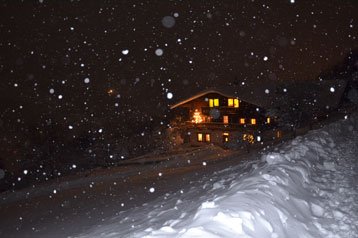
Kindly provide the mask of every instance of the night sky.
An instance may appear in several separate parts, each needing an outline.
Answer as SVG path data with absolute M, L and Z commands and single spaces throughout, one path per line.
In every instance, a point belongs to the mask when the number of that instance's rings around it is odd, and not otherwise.
M 3 130 L 10 127 L 28 132 L 31 124 L 39 132 L 50 125 L 59 125 L 69 131 L 90 124 L 93 130 L 108 130 L 115 127 L 126 127 L 126 119 L 142 122 L 162 117 L 169 105 L 186 93 L 237 81 L 244 82 L 252 88 L 263 80 L 270 80 L 274 83 L 287 80 L 316 80 L 320 73 L 342 62 L 349 52 L 358 47 L 357 35 L 358 1 L 327 0 L 319 1 L 287 0 L 261 1 L 55 1 L 40 0 L 36 1 L 2 1 L 0 7 L 0 50 L 1 126 Z M 173 93 L 173 98 L 167 99 L 167 92 Z

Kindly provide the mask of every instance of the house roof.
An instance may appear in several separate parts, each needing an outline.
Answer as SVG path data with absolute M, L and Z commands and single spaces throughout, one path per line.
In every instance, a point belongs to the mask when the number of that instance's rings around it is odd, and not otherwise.
M 173 109 L 184 104 L 201 97 L 208 94 L 213 93 L 215 93 L 221 95 L 225 97 L 235 97 L 235 95 L 233 94 L 229 94 L 225 93 L 215 90 L 205 90 L 191 97 L 185 99 L 171 106 L 170 109 Z
M 183 91 L 180 98 L 169 107 L 173 109 L 186 103 L 210 93 L 216 93 L 226 97 L 233 97 L 238 98 L 241 100 L 266 109 L 281 103 L 282 98 L 276 94 L 278 87 L 283 87 L 287 89 L 287 96 L 293 98 L 298 101 L 315 98 L 317 102 L 313 105 L 309 105 L 310 109 L 314 109 L 311 107 L 319 108 L 323 108 L 329 105 L 331 109 L 337 107 L 344 91 L 347 83 L 343 80 L 306 81 L 288 81 L 279 83 L 270 81 L 263 81 L 253 86 L 242 85 L 238 86 L 228 85 L 219 85 L 217 87 L 199 91 L 199 90 L 188 89 Z M 330 87 L 336 88 L 334 93 L 330 92 Z M 265 93 L 268 89 L 269 93 Z
M 208 89 L 203 91 L 202 91 L 190 97 L 184 99 L 171 106 L 170 105 L 170 109 L 173 109 L 189 102 L 196 99 L 211 93 L 215 93 L 225 97 L 233 97 L 238 98 L 241 100 L 248 102 L 257 106 L 260 106 L 255 103 L 249 100 L 247 100 L 241 97 L 238 97 L 237 92 L 236 92 L 233 90 L 225 90 L 221 89 L 217 90 L 213 89 Z

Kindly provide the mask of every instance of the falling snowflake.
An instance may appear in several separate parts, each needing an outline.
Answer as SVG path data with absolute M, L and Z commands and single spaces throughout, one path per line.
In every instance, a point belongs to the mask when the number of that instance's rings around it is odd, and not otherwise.
M 155 54 L 158 56 L 162 56 L 163 54 L 163 50 L 159 48 L 155 50 Z
M 125 55 L 127 55 L 129 52 L 129 50 L 127 49 L 123 50 L 122 49 L 122 54 Z
M 163 17 L 162 21 L 162 25 L 167 28 L 172 28 L 175 24 L 175 19 L 171 16 L 166 16 L 164 17 Z
M 333 92 L 331 93 L 335 92 L 335 88 L 334 87 L 330 87 L 330 92 Z
M 173 97 L 173 94 L 170 92 L 167 93 L 167 98 L 170 99 L 174 98 Z
M 150 193 L 154 193 L 155 192 L 155 188 L 151 187 L 149 190 Z
M 84 81 L 84 83 L 88 84 L 90 81 L 90 79 L 89 78 L 85 78 Z

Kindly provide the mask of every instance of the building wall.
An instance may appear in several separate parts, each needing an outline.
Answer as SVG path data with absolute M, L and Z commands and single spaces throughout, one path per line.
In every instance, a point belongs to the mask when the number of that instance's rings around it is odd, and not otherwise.
M 208 94 L 184 104 L 174 110 L 174 114 L 180 114 L 181 118 L 185 119 L 188 121 L 190 121 L 195 111 L 198 110 L 202 115 L 206 122 L 210 121 L 219 123 L 223 122 L 223 116 L 229 116 L 229 122 L 239 124 L 240 118 L 246 118 L 247 121 L 252 118 L 256 119 L 258 124 L 264 124 L 266 119 L 264 115 L 264 109 L 260 108 L 257 106 L 244 101 L 240 101 L 239 108 L 228 107 L 228 98 L 216 93 L 210 93 Z M 209 107 L 209 99 L 219 98 L 219 107 Z M 186 111 L 186 115 L 182 114 Z M 207 118 L 210 117 L 210 120 Z

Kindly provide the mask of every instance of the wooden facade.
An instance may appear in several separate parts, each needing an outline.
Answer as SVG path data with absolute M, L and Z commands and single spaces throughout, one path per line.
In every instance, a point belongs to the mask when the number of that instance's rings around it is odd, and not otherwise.
M 201 145 L 207 143 L 211 143 L 222 146 L 237 145 L 242 145 L 260 140 L 259 134 L 271 127 L 273 123 L 272 119 L 265 116 L 265 110 L 258 106 L 242 100 L 235 96 L 222 93 L 218 91 L 211 90 L 196 95 L 178 103 L 170 107 L 175 115 L 175 119 L 172 124 L 179 132 L 182 143 L 188 143 L 194 145 Z

